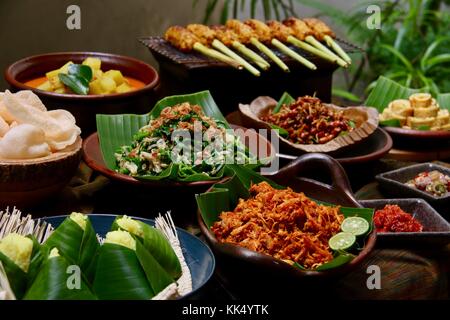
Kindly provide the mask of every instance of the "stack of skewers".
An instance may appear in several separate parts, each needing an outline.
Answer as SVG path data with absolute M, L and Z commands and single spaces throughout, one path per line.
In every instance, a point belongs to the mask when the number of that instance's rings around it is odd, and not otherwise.
M 211 58 L 224 62 L 238 69 L 245 69 L 256 76 L 260 76 L 260 70 L 267 70 L 271 65 L 259 52 L 264 53 L 266 57 L 272 61 L 285 72 L 289 72 L 289 67 L 269 48 L 272 46 L 311 70 L 317 70 L 316 65 L 285 44 L 291 44 L 302 50 L 345 68 L 349 66 L 352 62 L 349 56 L 334 39 L 336 38 L 335 33 L 323 21 L 313 18 L 302 19 L 294 18 L 288 18 L 282 22 L 274 21 L 263 22 L 255 19 L 251 19 L 244 22 L 233 19 L 227 21 L 225 25 L 215 26 L 209 26 L 198 24 L 190 24 L 185 27 L 173 26 L 168 29 L 165 34 L 165 40 L 183 52 L 196 51 Z

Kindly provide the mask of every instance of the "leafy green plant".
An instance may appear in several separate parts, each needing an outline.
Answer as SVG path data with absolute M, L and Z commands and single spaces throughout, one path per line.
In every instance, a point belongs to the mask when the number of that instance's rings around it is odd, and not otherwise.
M 346 38 L 360 46 L 365 50 L 365 54 L 348 69 L 344 71 L 345 88 L 337 88 L 333 90 L 333 94 L 355 102 L 358 100 L 358 93 L 363 82 L 367 95 L 374 86 L 379 75 L 383 75 L 408 87 L 419 88 L 434 94 L 441 92 L 450 92 L 450 15 L 449 11 L 450 0 L 362 0 L 349 10 L 331 5 L 324 0 L 221 0 L 208 0 L 206 4 L 204 22 L 210 22 L 213 13 L 220 8 L 221 12 L 220 19 L 222 23 L 230 17 L 236 17 L 240 14 L 256 18 L 257 8 L 261 8 L 265 19 L 281 19 L 288 16 L 296 16 L 295 3 L 313 8 L 319 12 L 318 16 L 328 16 L 344 31 Z M 381 11 L 381 29 L 369 30 L 366 24 L 369 16 L 367 9 L 369 5 L 377 5 Z M 194 0 L 195 5 L 199 4 L 201 0 Z
M 347 92 L 355 92 L 360 81 L 367 83 L 366 95 L 372 90 L 379 75 L 383 75 L 408 87 L 420 89 L 436 94 L 450 91 L 450 53 L 450 16 L 447 5 L 450 4 L 450 0 L 419 0 L 397 1 L 382 0 L 362 1 L 349 11 L 330 6 L 322 1 L 298 0 L 296 1 L 318 10 L 321 15 L 328 16 L 341 26 L 351 40 L 364 48 L 366 53 L 356 66 L 352 67 L 345 76 Z M 377 5 L 381 10 L 381 29 L 369 30 L 366 24 L 369 15 L 366 11 L 369 5 Z
M 208 1 L 193 0 L 193 5 L 195 9 L 201 3 L 206 2 L 205 11 L 203 22 L 206 23 L 210 22 L 213 14 L 216 10 L 220 10 L 220 22 L 223 23 L 229 18 L 238 18 L 239 12 L 249 12 L 250 18 L 255 18 L 257 15 L 257 11 L 260 7 L 266 20 L 273 18 L 280 19 L 295 15 L 294 2 L 293 0 L 221 0 L 223 1 L 215 0 L 206 0 Z

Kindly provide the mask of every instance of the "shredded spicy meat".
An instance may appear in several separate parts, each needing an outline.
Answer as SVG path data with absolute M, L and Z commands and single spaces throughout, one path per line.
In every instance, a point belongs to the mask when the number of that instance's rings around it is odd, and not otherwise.
M 289 134 L 289 140 L 298 144 L 323 144 L 328 142 L 340 135 L 352 131 L 354 126 L 349 119 L 345 118 L 342 112 L 338 112 L 331 109 L 322 104 L 321 100 L 317 98 L 309 96 L 305 96 L 299 98 L 292 104 L 282 106 L 279 112 L 261 117 L 262 120 L 268 123 L 273 124 L 286 130 Z
M 420 232 L 423 230 L 423 226 L 414 218 L 410 214 L 403 211 L 399 206 L 395 205 L 387 205 L 382 209 L 376 211 L 373 220 L 375 225 L 378 232 Z
M 282 190 L 275 189 L 265 182 L 253 185 L 250 189 L 251 197 L 246 200 L 240 199 L 238 204 L 234 211 L 220 213 L 220 220 L 211 227 L 219 241 L 235 244 L 285 261 L 292 264 L 295 262 L 307 268 L 313 269 L 333 259 L 332 252 L 328 245 L 328 240 L 339 231 L 343 216 L 340 212 L 340 207 L 332 207 L 318 204 L 307 197 L 302 193 L 297 193 L 289 188 Z

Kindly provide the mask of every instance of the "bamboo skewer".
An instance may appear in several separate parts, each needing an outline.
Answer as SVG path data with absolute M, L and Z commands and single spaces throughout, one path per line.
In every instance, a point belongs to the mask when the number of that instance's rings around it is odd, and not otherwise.
M 317 66 L 294 51 L 285 45 L 277 39 L 273 38 L 275 39 L 272 39 L 272 44 L 284 53 L 302 64 L 308 68 L 312 70 L 317 70 Z
M 246 69 L 251 73 L 256 76 L 260 76 L 261 74 L 259 70 L 258 70 L 238 55 L 233 51 L 223 44 L 223 43 L 216 39 L 214 39 L 212 43 L 213 47 L 219 50 L 223 53 L 227 55 L 239 63 Z

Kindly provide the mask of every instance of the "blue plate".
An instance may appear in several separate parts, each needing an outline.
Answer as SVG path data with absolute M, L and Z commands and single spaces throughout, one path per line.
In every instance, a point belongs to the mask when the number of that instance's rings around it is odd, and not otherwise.
M 206 284 L 214 272 L 215 266 L 215 259 L 213 254 L 207 245 L 204 244 L 201 240 L 182 229 L 177 228 L 178 234 L 185 259 L 191 273 L 193 290 L 194 291 L 180 298 L 186 298 L 192 295 Z M 114 215 L 94 214 L 88 214 L 90 220 L 96 233 L 102 237 L 105 237 L 107 232 L 109 232 L 113 221 L 118 216 Z M 49 223 L 56 229 L 68 215 L 61 215 L 63 216 L 46 217 L 41 219 Z M 135 217 L 131 217 L 134 219 L 139 220 L 150 225 L 154 226 L 154 220 Z

